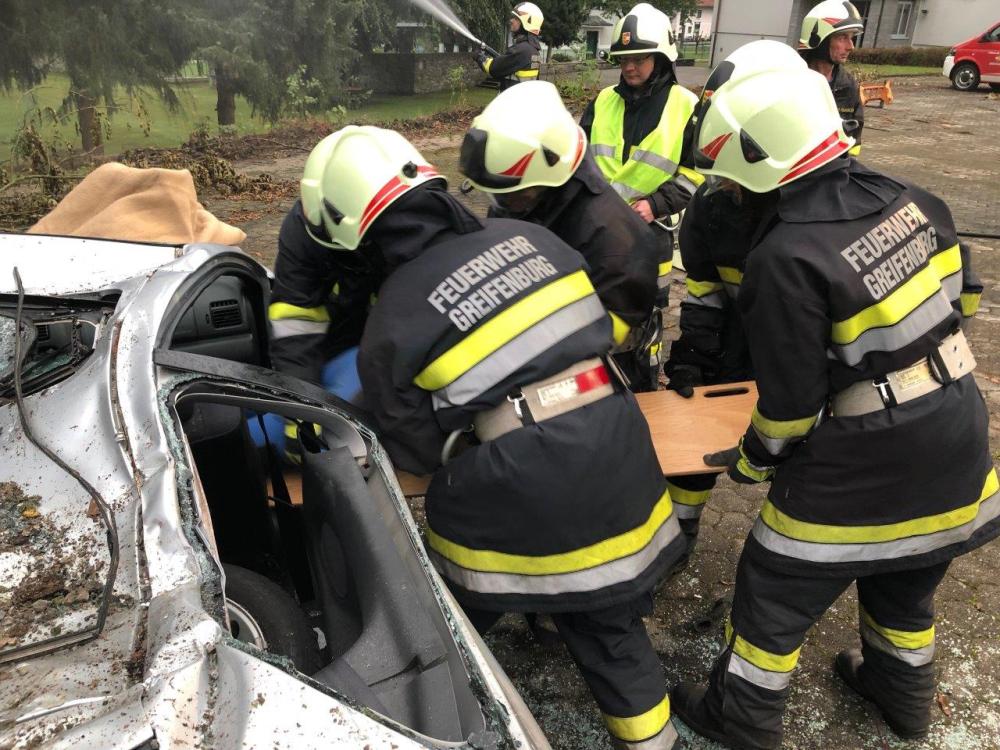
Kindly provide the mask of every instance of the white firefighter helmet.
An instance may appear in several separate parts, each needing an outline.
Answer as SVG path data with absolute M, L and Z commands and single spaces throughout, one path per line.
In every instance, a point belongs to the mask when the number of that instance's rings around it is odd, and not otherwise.
M 316 145 L 307 159 L 300 185 L 301 202 L 306 221 L 306 230 L 313 239 L 328 248 L 339 250 L 355 250 L 373 221 L 397 199 L 413 188 L 429 181 L 444 179 L 403 136 L 394 131 L 370 126 L 347 126 L 327 136 Z
M 818 48 L 827 37 L 834 33 L 844 31 L 851 31 L 856 34 L 862 32 L 864 27 L 862 18 L 857 8 L 847 0 L 824 0 L 809 10 L 802 23 L 798 49 L 803 50 L 810 50 Z
M 565 107 L 555 86 L 547 81 L 526 81 L 499 94 L 474 120 L 462 143 L 459 168 L 475 187 L 488 193 L 507 193 L 535 186 L 549 187 L 562 185 L 571 177 L 583 159 L 587 144 L 585 134 Z
M 767 192 L 802 177 L 842 154 L 855 144 L 846 134 L 826 77 L 808 68 L 803 60 L 789 46 L 770 40 L 759 40 L 741 47 L 716 67 L 708 79 L 699 106 L 694 138 L 694 164 L 700 172 L 730 179 L 756 193 Z
M 523 2 L 516 5 L 513 9 L 511 15 L 519 20 L 524 31 L 531 34 L 538 35 L 542 26 L 544 19 L 541 9 L 533 3 L 529 2 Z
M 678 53 L 670 19 L 667 15 L 647 3 L 640 3 L 635 6 L 616 24 L 608 56 L 640 55 L 646 53 L 659 53 L 672 62 L 677 60 Z

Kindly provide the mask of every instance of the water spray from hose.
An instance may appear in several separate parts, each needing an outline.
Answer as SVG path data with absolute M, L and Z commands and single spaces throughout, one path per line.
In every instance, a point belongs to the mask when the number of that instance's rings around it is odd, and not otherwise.
M 498 53 L 473 35 L 444 0 L 409 0 L 412 4 L 420 8 L 457 32 L 475 43 L 493 56 L 498 56 Z

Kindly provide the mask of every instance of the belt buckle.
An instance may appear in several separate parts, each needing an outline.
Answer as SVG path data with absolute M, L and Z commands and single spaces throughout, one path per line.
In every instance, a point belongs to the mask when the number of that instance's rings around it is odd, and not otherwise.
M 885 408 L 889 408 L 896 405 L 896 400 L 892 391 L 887 377 L 883 375 L 880 380 L 876 378 L 871 381 L 871 385 L 875 388 Z
M 525 397 L 521 391 L 519 391 L 515 394 L 510 394 L 505 397 L 512 405 L 517 418 L 524 424 L 524 417 L 521 404 L 525 401 Z

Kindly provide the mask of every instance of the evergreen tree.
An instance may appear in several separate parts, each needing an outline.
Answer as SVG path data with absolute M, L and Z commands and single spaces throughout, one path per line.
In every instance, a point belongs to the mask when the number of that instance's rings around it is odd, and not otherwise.
M 76 111 L 83 152 L 88 153 L 100 152 L 102 142 L 102 118 L 113 109 L 115 88 L 122 87 L 129 96 L 141 88 L 154 90 L 171 108 L 179 104 L 169 80 L 189 58 L 194 46 L 182 0 L 159 0 L 155 6 L 143 0 L 0 0 L 0 83 L 7 91 L 16 86 L 24 90 L 40 83 L 54 66 L 62 66 L 70 80 L 70 89 L 64 102 L 64 111 Z

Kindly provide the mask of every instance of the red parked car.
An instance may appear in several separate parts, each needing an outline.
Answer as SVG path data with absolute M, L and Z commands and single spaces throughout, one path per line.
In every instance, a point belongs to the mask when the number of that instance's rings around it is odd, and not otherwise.
M 954 88 L 964 91 L 976 90 L 981 82 L 987 83 L 995 91 L 1000 91 L 1000 23 L 997 23 L 984 32 L 950 49 L 944 61 L 942 74 L 950 79 Z

